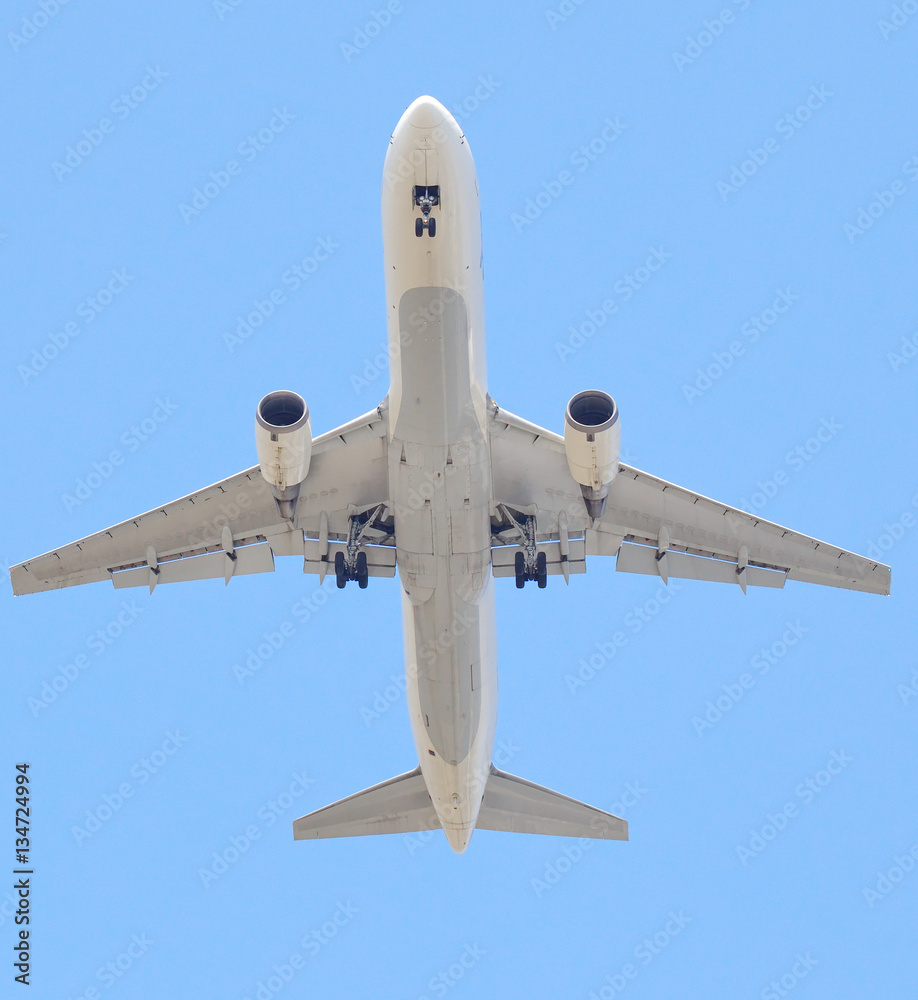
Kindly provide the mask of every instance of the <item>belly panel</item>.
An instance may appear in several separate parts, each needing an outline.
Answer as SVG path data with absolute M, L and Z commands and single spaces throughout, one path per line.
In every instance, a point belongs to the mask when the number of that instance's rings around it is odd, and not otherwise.
M 470 396 L 470 365 L 469 316 L 464 298 L 455 289 L 431 286 L 411 288 L 402 295 L 399 305 L 399 325 L 403 342 L 397 361 L 400 367 L 401 396 L 397 413 L 393 414 L 392 437 L 423 445 L 447 445 L 466 436 L 478 424 Z

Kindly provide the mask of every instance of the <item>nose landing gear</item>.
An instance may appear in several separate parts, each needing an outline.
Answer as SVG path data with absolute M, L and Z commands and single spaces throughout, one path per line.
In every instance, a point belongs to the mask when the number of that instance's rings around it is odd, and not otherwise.
M 421 209 L 422 215 L 415 219 L 415 235 L 420 238 L 426 229 L 430 237 L 436 237 L 436 219 L 430 215 L 432 207 L 440 206 L 439 185 L 428 186 L 416 185 L 413 190 L 414 204 Z

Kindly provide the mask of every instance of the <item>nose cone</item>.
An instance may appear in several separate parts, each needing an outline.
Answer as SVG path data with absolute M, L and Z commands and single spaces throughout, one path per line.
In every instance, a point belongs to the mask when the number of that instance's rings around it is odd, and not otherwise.
M 422 129 L 431 129 L 436 127 L 444 121 L 449 113 L 443 105 L 435 99 L 429 96 L 421 96 L 414 101 L 406 111 L 404 117 L 410 125 Z

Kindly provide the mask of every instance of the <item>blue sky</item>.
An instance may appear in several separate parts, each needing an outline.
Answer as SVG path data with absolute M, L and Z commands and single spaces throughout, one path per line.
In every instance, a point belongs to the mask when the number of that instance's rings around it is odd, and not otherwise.
M 614 394 L 622 415 L 624 460 L 654 474 L 893 565 L 891 598 L 795 584 L 762 594 L 685 581 L 668 589 L 594 558 L 586 576 L 542 590 L 499 585 L 500 767 L 627 816 L 632 840 L 579 849 L 568 840 L 478 832 L 461 858 L 438 836 L 293 843 L 293 818 L 416 764 L 400 680 L 403 668 L 398 586 L 390 580 L 337 593 L 280 558 L 275 575 L 128 592 L 101 585 L 2 601 L 8 655 L 0 701 L 11 873 L 14 764 L 31 761 L 35 866 L 32 996 L 46 998 L 337 996 L 735 997 L 814 996 L 914 995 L 918 840 L 914 772 L 918 687 L 914 618 L 918 545 L 918 320 L 913 240 L 918 220 L 918 14 L 909 2 L 567 4 L 339 4 L 12 2 L 3 12 L 0 228 L 6 492 L 2 561 L 8 566 L 254 465 L 253 407 L 268 390 L 292 387 L 307 397 L 316 434 L 376 406 L 387 386 L 379 195 L 387 137 L 413 98 L 430 92 L 456 112 L 476 157 L 482 200 L 490 391 L 502 406 L 558 431 L 570 395 L 596 385 Z M 280 288 L 284 298 L 248 337 L 237 323 Z M 2 944 L 9 959 L 15 928 L 1 887 Z M 10 960 L 0 970 L 3 995 L 15 995 Z

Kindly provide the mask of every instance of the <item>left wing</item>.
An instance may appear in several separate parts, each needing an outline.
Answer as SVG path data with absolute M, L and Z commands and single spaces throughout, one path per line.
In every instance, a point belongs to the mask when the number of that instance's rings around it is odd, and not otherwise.
M 304 556 L 304 570 L 325 573 L 328 554 L 347 541 L 350 517 L 384 507 L 388 491 L 387 460 L 387 421 L 382 407 L 313 440 L 311 466 L 302 487 L 293 524 L 280 516 L 272 492 L 256 466 L 201 490 L 10 568 L 13 592 L 20 595 L 110 579 L 116 587 L 149 586 L 151 590 L 159 583 L 223 577 L 227 583 L 235 575 L 274 571 L 274 554 Z M 393 548 L 370 563 L 372 575 L 393 575 L 395 562 Z M 386 541 L 386 531 L 376 531 L 370 541 Z
M 745 592 L 747 586 L 782 587 L 787 579 L 889 595 L 890 567 L 669 483 L 622 463 L 610 489 L 603 516 L 593 523 L 587 515 L 579 487 L 568 470 L 563 437 L 494 406 L 490 433 L 494 500 L 499 510 L 501 504 L 536 515 L 537 538 L 548 554 L 548 573 L 565 572 L 560 561 L 553 566 L 552 552 L 568 545 L 570 572 L 584 571 L 574 564 L 575 542 L 582 537 L 583 555 L 617 555 L 616 569 L 620 571 L 687 578 L 737 583 Z M 510 559 L 495 548 L 495 575 L 511 575 Z

